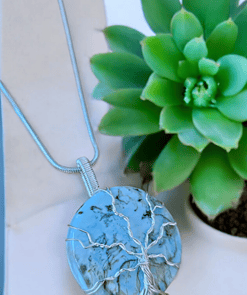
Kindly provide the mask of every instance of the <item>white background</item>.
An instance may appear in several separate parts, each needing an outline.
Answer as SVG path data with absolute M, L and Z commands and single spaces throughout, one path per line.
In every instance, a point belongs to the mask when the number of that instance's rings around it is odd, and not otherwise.
M 142 11 L 141 4 L 141 0 L 105 0 L 106 13 L 107 21 L 108 25 L 125 25 L 136 29 L 140 31 L 146 35 L 153 35 L 153 34 L 146 22 Z

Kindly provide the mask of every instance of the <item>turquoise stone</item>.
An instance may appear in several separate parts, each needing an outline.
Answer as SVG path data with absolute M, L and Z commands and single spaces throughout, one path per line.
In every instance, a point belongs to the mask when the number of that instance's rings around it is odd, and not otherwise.
M 145 192 L 139 189 L 131 187 L 114 187 L 110 189 L 97 191 L 76 213 L 69 227 L 67 239 L 67 254 L 70 267 L 75 278 L 83 290 L 88 294 L 104 295 L 109 294 L 134 295 L 145 294 L 156 294 L 160 291 L 164 292 L 172 281 L 177 273 L 181 260 L 181 240 L 177 226 L 171 215 L 161 202 L 150 196 Z M 152 289 L 158 292 L 153 293 Z

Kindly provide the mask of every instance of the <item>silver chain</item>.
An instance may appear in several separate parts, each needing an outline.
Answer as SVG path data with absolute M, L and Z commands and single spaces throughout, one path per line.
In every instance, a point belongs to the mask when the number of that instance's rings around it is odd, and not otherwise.
M 75 78 L 78 92 L 81 103 L 83 113 L 87 129 L 94 151 L 94 155 L 93 159 L 89 162 L 92 167 L 97 160 L 99 156 L 99 151 L 98 147 L 89 118 L 89 117 L 85 101 L 83 92 L 79 73 L 73 45 L 69 27 L 64 5 L 63 0 L 58 0 L 59 7 L 63 23 L 64 29 L 66 35 L 67 43 Z M 25 117 L 23 113 L 1 80 L 0 82 L 0 89 L 8 100 L 12 106 L 14 110 L 25 126 L 40 149 L 43 154 L 53 167 L 63 172 L 68 173 L 80 173 L 82 168 L 78 167 L 66 167 L 59 164 L 55 161 L 32 127 Z

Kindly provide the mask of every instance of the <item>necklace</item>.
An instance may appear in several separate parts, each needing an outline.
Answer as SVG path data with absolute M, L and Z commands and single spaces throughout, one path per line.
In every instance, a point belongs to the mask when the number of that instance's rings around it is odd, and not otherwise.
M 88 130 L 95 153 L 91 161 L 83 157 L 77 160 L 77 167 L 65 167 L 60 165 L 53 159 L 32 128 L 2 82 L 0 86 L 1 90 L 7 98 L 39 147 L 48 160 L 55 168 L 67 173 L 81 173 L 84 183 L 91 198 L 78 210 L 69 226 L 68 236 L 66 241 L 68 258 L 71 269 L 76 279 L 84 291 L 88 294 L 163 294 L 177 272 L 181 256 L 181 248 L 180 239 L 176 224 L 169 213 L 162 204 L 143 191 L 132 187 L 115 187 L 108 189 L 100 189 L 92 168 L 98 158 L 98 149 L 89 120 L 84 100 L 68 25 L 62 0 L 58 0 L 66 34 L 78 90 Z

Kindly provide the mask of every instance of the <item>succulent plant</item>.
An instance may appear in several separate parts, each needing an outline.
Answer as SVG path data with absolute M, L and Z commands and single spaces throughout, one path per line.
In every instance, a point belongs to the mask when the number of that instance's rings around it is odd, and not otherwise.
M 142 6 L 145 17 L 155 35 L 147 37 L 132 28 L 121 26 L 110 26 L 105 29 L 104 33 L 112 52 L 93 56 L 91 60 L 92 70 L 100 82 L 94 90 L 93 97 L 101 99 L 114 106 L 102 119 L 98 130 L 105 134 L 124 137 L 127 170 L 139 171 L 142 162 L 152 166 L 155 190 L 158 192 L 175 188 L 189 177 L 194 201 L 203 212 L 211 217 L 231 207 L 240 198 L 247 175 L 247 129 L 244 124 L 247 119 L 247 7 L 245 2 L 239 5 L 237 0 L 219 0 L 215 1 L 199 0 L 184 0 L 182 5 L 178 0 L 142 0 Z

